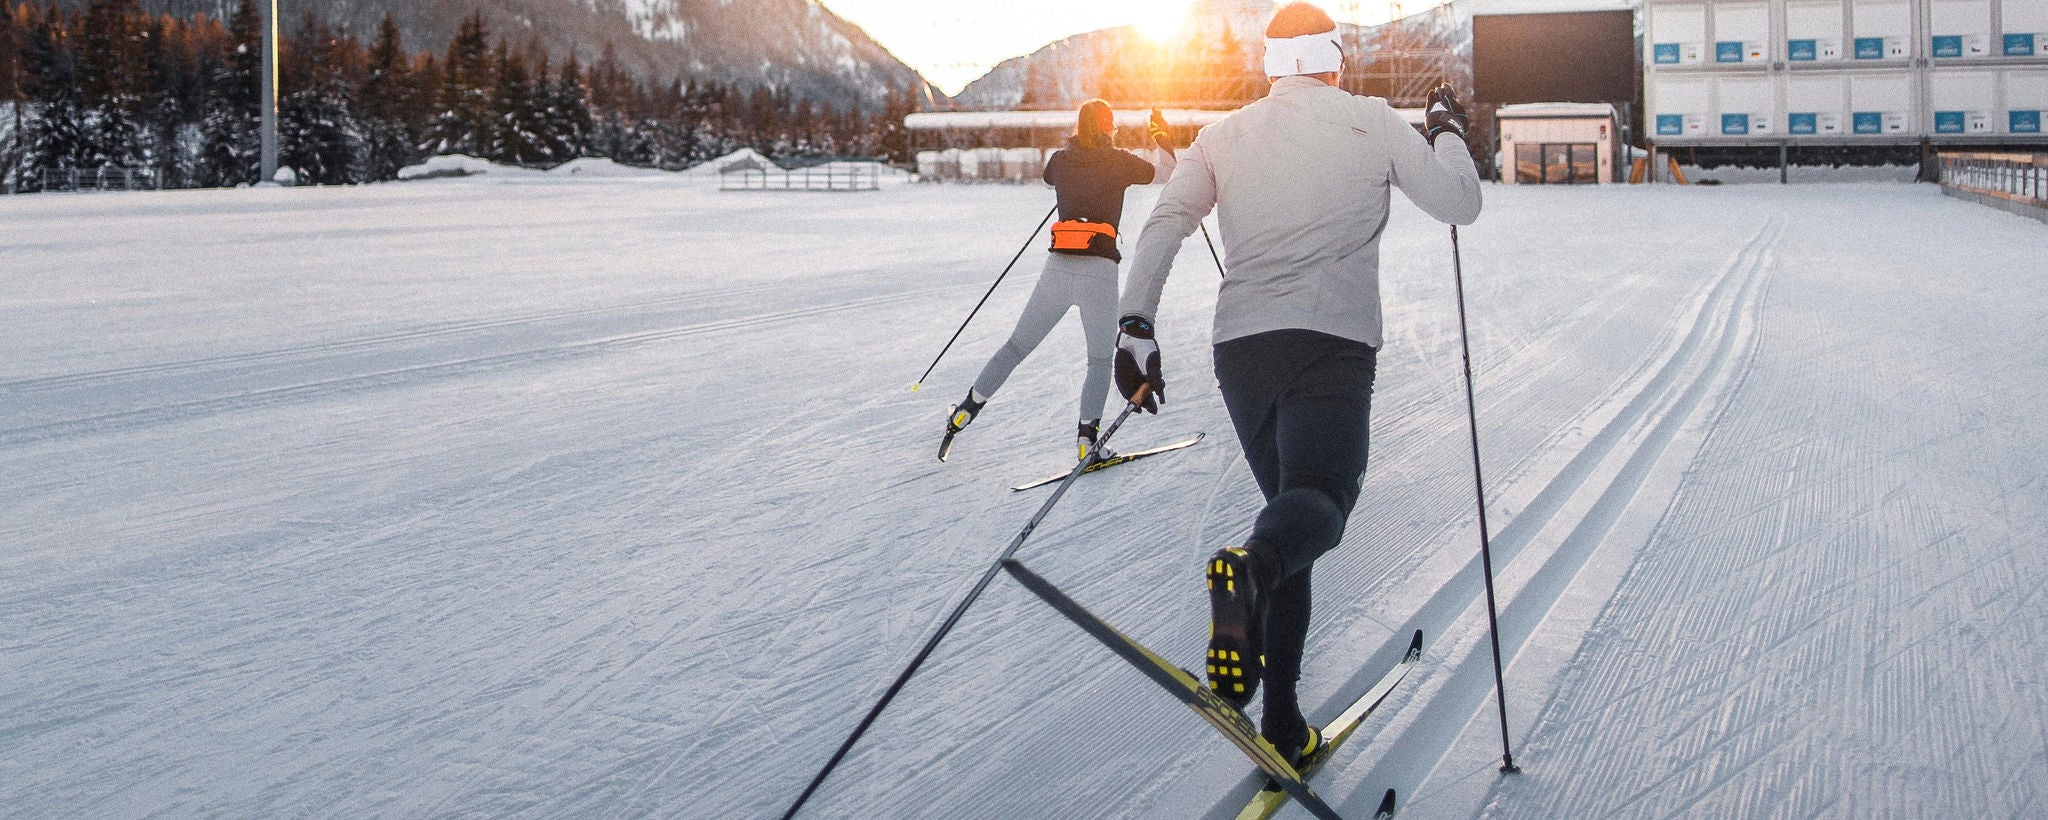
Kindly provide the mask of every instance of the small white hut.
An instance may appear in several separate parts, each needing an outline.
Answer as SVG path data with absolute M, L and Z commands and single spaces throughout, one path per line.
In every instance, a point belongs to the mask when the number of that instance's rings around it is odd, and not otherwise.
M 1619 182 L 1617 158 L 1619 143 L 1616 108 L 1609 103 L 1535 103 L 1502 106 L 1496 114 L 1502 147 L 1503 184 L 1595 184 Z

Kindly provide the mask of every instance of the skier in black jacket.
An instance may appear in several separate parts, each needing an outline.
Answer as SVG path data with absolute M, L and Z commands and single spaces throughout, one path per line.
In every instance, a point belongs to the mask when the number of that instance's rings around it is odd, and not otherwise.
M 946 432 L 949 437 L 969 424 L 1015 369 L 1072 307 L 1079 307 L 1087 349 L 1087 372 L 1081 391 L 1077 442 L 1080 458 L 1085 458 L 1096 439 L 1109 386 L 1117 330 L 1118 276 L 1118 230 L 1126 187 L 1166 181 L 1176 165 L 1164 114 L 1153 110 L 1147 132 L 1162 154 L 1157 165 L 1114 146 L 1114 113 L 1106 102 L 1095 98 L 1079 106 L 1077 127 L 1066 148 L 1051 155 L 1042 178 L 1056 190 L 1060 220 L 1052 226 L 1052 242 L 1043 272 L 1007 342 L 988 361 L 965 398 L 949 412 Z

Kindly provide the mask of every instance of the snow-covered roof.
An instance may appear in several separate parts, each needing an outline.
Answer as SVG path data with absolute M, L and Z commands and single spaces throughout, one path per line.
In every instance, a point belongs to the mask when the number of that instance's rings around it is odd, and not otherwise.
M 911 130 L 958 130 L 1000 128 L 1024 128 L 1069 129 L 1076 125 L 1077 115 L 1074 110 L 1063 109 L 1050 111 L 933 112 L 909 114 L 905 119 L 905 127 Z M 1169 123 L 1176 126 L 1207 126 L 1233 112 L 1227 111 L 1193 109 L 1167 109 L 1162 111 Z M 1149 119 L 1149 111 L 1139 110 L 1114 111 L 1117 127 L 1143 127 Z
M 442 177 L 455 177 L 485 174 L 504 176 L 539 175 L 542 171 L 495 163 L 476 157 L 460 154 L 446 154 L 432 157 L 420 163 L 401 168 L 396 177 L 401 180 L 409 180 Z
M 608 158 L 590 157 L 582 157 L 564 163 L 548 170 L 548 174 L 566 176 L 597 177 L 620 177 L 657 176 L 667 173 L 658 169 L 632 167 L 620 164 Z
M 1052 111 L 939 112 L 915 113 L 905 117 L 905 128 L 912 130 L 972 130 L 996 128 L 1072 129 L 1076 123 L 1076 112 L 1069 110 Z M 1170 125 L 1204 127 L 1221 120 L 1234 111 L 1199 109 L 1167 109 L 1162 112 Z M 1115 111 L 1116 124 L 1120 127 L 1142 127 L 1149 118 L 1149 111 Z M 1411 124 L 1423 123 L 1423 109 L 1395 109 Z
M 1580 118 L 1611 118 L 1617 115 L 1613 105 L 1608 103 L 1567 103 L 1553 102 L 1504 105 L 1496 111 L 1497 119 Z

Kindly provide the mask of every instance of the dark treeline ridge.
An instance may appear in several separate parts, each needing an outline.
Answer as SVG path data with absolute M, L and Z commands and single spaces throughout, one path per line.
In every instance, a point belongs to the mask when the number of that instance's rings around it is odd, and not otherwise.
M 400 168 L 437 154 L 460 153 L 527 167 L 549 167 L 578 157 L 602 157 L 633 166 L 678 170 L 747 146 L 781 160 L 855 156 L 909 159 L 902 119 L 918 105 L 914 88 L 893 94 L 880 114 L 838 110 L 773 90 L 694 81 L 644 82 L 623 70 L 610 50 L 593 66 L 570 59 L 553 65 L 536 39 L 518 43 L 492 36 L 479 13 L 466 21 L 443 55 L 410 53 L 388 14 L 368 45 L 307 15 L 283 36 L 279 66 L 279 158 L 298 172 L 300 184 L 347 184 L 395 179 Z M 0 0 L 0 190 L 39 191 L 49 173 L 121 168 L 147 172 L 161 188 L 220 187 L 252 183 L 258 178 L 260 19 L 253 0 L 242 0 L 225 22 L 202 15 L 184 18 L 144 13 L 135 0 L 96 0 L 76 13 L 26 0 Z

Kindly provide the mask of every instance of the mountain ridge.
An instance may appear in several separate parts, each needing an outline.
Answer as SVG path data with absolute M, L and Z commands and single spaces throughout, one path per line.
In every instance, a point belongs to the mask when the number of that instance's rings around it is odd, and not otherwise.
M 772 89 L 842 109 L 881 110 L 892 93 L 914 87 L 926 106 L 944 106 L 947 96 L 858 27 L 814 0 L 505 0 L 297 0 L 281 11 L 280 28 L 289 36 L 307 15 L 341 32 L 369 41 L 387 12 L 398 26 L 406 48 L 415 53 L 443 54 L 461 22 L 473 13 L 482 15 L 491 36 L 519 43 L 533 37 L 556 62 L 573 55 L 587 65 L 597 62 L 609 47 L 624 70 L 647 81 L 664 84 L 683 79 Z M 201 13 L 225 20 L 238 4 L 237 0 L 138 0 L 145 11 L 188 17 Z M 90 0 L 56 0 L 56 6 L 82 10 Z

